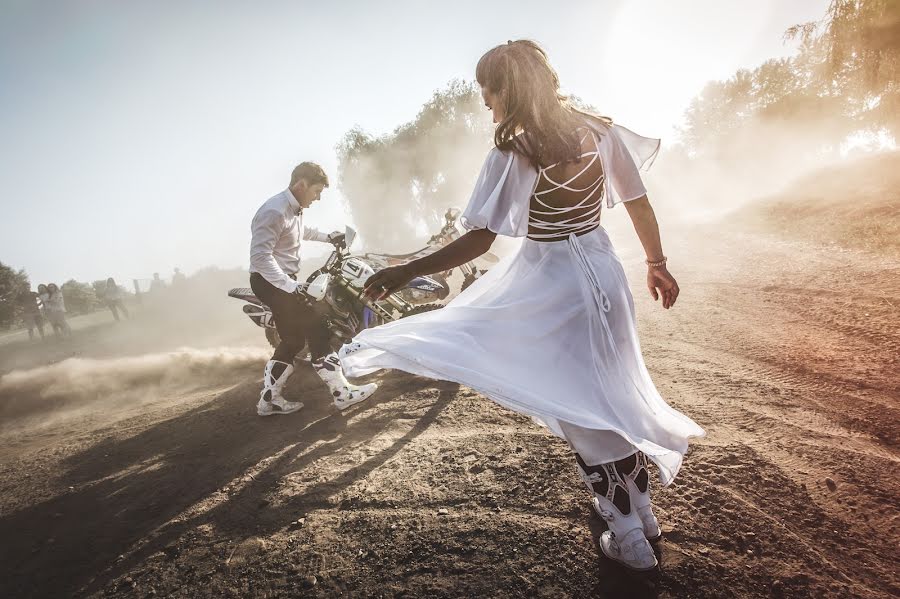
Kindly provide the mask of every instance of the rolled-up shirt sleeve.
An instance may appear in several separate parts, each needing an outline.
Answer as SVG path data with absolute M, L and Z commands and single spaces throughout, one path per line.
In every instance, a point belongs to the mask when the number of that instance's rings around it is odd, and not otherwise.
M 273 251 L 284 226 L 284 219 L 282 214 L 274 210 L 263 210 L 254 217 L 251 226 L 252 239 L 250 253 L 250 261 L 252 269 L 274 286 L 288 293 L 293 293 L 299 285 L 285 273 L 278 264 L 273 255 Z
M 312 227 L 308 227 L 304 226 L 303 231 L 303 239 L 306 240 L 320 242 L 328 242 L 328 234 L 324 233 L 317 229 Z

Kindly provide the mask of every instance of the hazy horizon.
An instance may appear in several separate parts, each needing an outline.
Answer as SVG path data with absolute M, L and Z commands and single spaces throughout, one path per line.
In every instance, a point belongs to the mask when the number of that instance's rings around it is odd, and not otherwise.
M 636 131 L 670 140 L 686 106 L 708 80 L 727 78 L 737 69 L 793 53 L 795 46 L 781 41 L 788 25 L 821 18 L 829 1 L 727 3 L 704 0 L 676 6 L 655 0 L 646 2 L 570 2 L 553 9 L 559 18 L 548 18 L 548 4 L 529 1 L 482 6 L 474 2 L 457 3 L 453 10 L 410 3 L 346 2 L 336 6 L 271 1 L 264 9 L 239 3 L 188 2 L 169 7 L 111 3 L 5 3 L 0 21 L 0 159 L 4 195 L 0 242 L 0 262 L 26 270 L 33 284 L 49 281 L 148 278 L 157 271 L 167 278 L 175 266 L 189 274 L 202 266 L 246 267 L 250 218 L 261 202 L 285 187 L 292 165 L 305 159 L 320 161 L 334 180 L 325 200 L 307 213 L 307 224 L 330 230 L 348 223 L 337 186 L 335 143 L 354 125 L 379 135 L 413 118 L 432 93 L 454 78 L 473 79 L 474 64 L 485 50 L 508 39 L 532 38 L 546 47 L 567 91 L 577 95 Z M 305 255 L 316 256 L 318 248 L 309 246 Z

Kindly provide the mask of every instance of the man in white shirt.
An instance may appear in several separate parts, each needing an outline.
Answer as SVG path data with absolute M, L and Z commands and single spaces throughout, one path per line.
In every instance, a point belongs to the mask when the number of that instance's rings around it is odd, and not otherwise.
M 300 239 L 327 242 L 341 233 L 325 234 L 313 228 L 302 226 L 302 211 L 320 199 L 323 189 L 328 186 L 328 177 L 320 166 L 311 162 L 304 162 L 293 170 L 289 188 L 264 202 L 253 218 L 250 257 L 251 268 L 250 283 L 255 295 L 271 309 L 281 341 L 270 361 L 266 364 L 263 387 L 257 409 L 259 416 L 293 413 L 303 407 L 303 403 L 286 401 L 281 394 L 285 383 L 294 370 L 294 357 L 308 344 L 313 368 L 330 389 L 336 406 L 343 409 L 367 399 L 378 387 L 374 384 L 357 386 L 348 382 L 344 375 L 337 355 L 331 351 L 330 342 L 331 334 L 322 318 L 315 313 L 296 278 L 300 268 Z

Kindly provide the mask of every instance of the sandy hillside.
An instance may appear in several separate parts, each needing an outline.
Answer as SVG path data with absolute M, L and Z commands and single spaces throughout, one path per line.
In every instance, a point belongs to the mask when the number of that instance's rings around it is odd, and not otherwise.
M 900 594 L 900 450 L 900 325 L 900 260 L 889 244 L 864 241 L 860 210 L 885 231 L 898 224 L 878 220 L 896 217 L 896 196 L 860 192 L 852 214 L 837 218 L 828 192 L 813 189 L 823 174 L 715 224 L 664 233 L 672 268 L 683 290 L 675 310 L 662 311 L 643 289 L 640 259 L 626 251 L 646 362 L 663 396 L 706 428 L 708 436 L 694 444 L 677 481 L 655 495 L 665 537 L 658 546 L 661 568 L 651 575 L 632 575 L 601 557 L 594 540 L 601 530 L 565 445 L 531 423 L 460 386 L 393 373 L 382 375 L 378 397 L 344 414 L 336 413 L 311 372 L 301 369 L 286 393 L 307 403 L 302 413 L 279 419 L 259 419 L 253 412 L 265 350 L 235 304 L 215 303 L 214 335 L 188 334 L 186 323 L 134 346 L 124 342 L 153 320 L 85 329 L 70 342 L 76 364 L 55 352 L 51 361 L 17 341 L 0 347 L 4 373 L 14 361 L 19 370 L 0 379 L 0 597 L 122 596 L 127 597 L 565 597 L 894 597 Z M 869 171 L 855 162 L 833 176 L 867 179 Z M 803 217 L 771 219 L 787 203 Z
M 900 152 L 892 152 L 873 157 L 857 158 L 847 164 L 826 168 L 804 177 L 788 190 L 776 196 L 760 199 L 748 205 L 735 216 L 748 228 L 764 232 L 774 232 L 791 238 L 804 239 L 826 246 L 834 245 L 900 257 Z

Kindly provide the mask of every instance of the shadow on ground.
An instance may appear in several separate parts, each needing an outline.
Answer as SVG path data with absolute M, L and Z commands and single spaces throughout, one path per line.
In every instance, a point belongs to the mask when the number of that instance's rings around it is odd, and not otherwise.
M 457 385 L 404 377 L 390 377 L 379 392 L 380 400 L 354 409 L 353 425 L 325 399 L 295 415 L 283 418 L 257 418 L 253 400 L 258 390 L 256 382 L 243 384 L 194 409 L 127 438 L 110 437 L 63 461 L 69 470 L 59 474 L 64 494 L 0 518 L 0 560 L 6 572 L 0 585 L 0 597 L 69 596 L 78 590 L 91 592 L 153 553 L 164 549 L 187 530 L 209 523 L 223 531 L 245 536 L 249 528 L 260 535 L 287 526 L 298 511 L 314 507 L 336 491 L 371 472 L 429 426 L 456 393 Z M 264 498 L 286 473 L 301 471 L 306 465 L 377 433 L 392 422 L 395 412 L 404 409 L 401 401 L 392 409 L 372 409 L 399 396 L 428 387 L 440 389 L 439 398 L 406 435 L 364 463 L 294 499 L 286 506 L 264 510 Z M 211 509 L 195 516 L 175 518 L 238 479 L 261 462 L 265 464 L 235 494 L 227 494 Z

